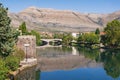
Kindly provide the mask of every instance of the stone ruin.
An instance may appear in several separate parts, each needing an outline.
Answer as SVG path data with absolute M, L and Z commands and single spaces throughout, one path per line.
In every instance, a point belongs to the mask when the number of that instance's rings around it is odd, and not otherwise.
M 22 36 L 18 36 L 18 40 L 17 45 L 18 48 L 23 50 L 25 53 L 26 54 L 27 52 L 27 58 L 36 58 L 36 37 L 34 36 L 29 35 L 26 35 Z M 25 55 L 25 57 L 26 57 L 26 56 Z

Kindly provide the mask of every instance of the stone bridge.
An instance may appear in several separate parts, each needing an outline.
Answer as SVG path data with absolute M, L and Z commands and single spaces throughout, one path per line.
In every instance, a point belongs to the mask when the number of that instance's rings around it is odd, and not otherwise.
M 47 42 L 47 44 L 41 47 L 61 47 L 62 45 L 57 46 L 53 46 L 49 44 L 51 41 L 54 42 L 58 41 L 62 41 L 62 39 L 40 39 L 43 41 Z

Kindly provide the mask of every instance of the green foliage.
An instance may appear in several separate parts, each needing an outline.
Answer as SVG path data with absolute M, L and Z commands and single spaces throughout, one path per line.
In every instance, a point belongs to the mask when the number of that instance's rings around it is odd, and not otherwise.
M 80 43 L 84 43 L 92 45 L 93 44 L 99 43 L 99 36 L 93 33 L 85 33 L 87 34 L 80 35 L 78 38 L 77 42 Z
M 0 80 L 5 80 L 7 76 L 8 70 L 6 66 L 5 67 L 5 63 L 2 58 L 1 60 L 0 58 Z
M 73 38 L 71 34 L 64 34 L 62 40 L 62 44 L 66 46 L 71 44 L 71 43 L 73 39 Z
M 15 48 L 15 52 L 13 54 L 15 57 L 19 59 L 19 61 L 23 60 L 25 57 L 25 52 L 21 49 Z
M 36 37 L 36 44 L 39 46 L 41 44 L 41 40 L 39 39 L 41 39 L 40 35 L 37 31 L 33 30 L 31 30 L 31 35 L 37 36 Z
M 26 23 L 24 22 L 19 26 L 19 30 L 21 30 L 22 34 L 23 35 L 27 35 L 28 33 L 26 26 Z
M 5 65 L 9 70 L 14 71 L 19 67 L 19 63 L 20 63 L 18 58 L 15 56 L 11 55 L 7 57 L 6 57 L 5 61 Z
M 9 56 L 4 58 L 0 58 L 0 80 L 5 80 L 8 76 L 6 75 L 10 72 L 8 71 L 15 71 L 19 66 L 20 60 L 22 60 L 23 59 L 25 55 L 24 51 L 23 51 L 20 49 L 18 49 L 16 48 L 14 53 L 10 55 Z
M 11 28 L 10 25 L 11 20 L 10 19 L 7 14 L 7 9 L 5 8 L 1 5 L 0 6 L 0 56 L 6 57 L 7 56 L 11 53 L 12 53 L 13 49 L 13 47 L 15 43 L 16 39 L 15 41 L 16 37 L 15 35 L 16 35 Z
M 17 41 L 17 36 L 18 38 L 19 32 L 17 30 L 13 30 L 10 26 L 10 23 L 11 21 L 7 14 L 7 10 L 9 9 L 3 7 L 1 3 L 0 6 L 0 80 L 5 80 L 7 77 L 8 72 L 11 70 L 16 70 L 18 68 L 19 64 L 19 59 L 11 54 L 9 53 L 13 53 L 14 49 L 15 42 Z M 8 56 L 9 55 L 11 56 Z
M 62 39 L 63 38 L 63 34 L 59 33 L 56 33 L 53 35 L 54 39 Z
M 103 43 L 109 46 L 113 46 L 111 47 L 115 46 L 113 47 L 118 47 L 120 43 L 120 35 L 119 37 L 120 31 L 120 21 L 116 20 L 112 20 L 114 21 L 108 23 L 106 28 L 104 30 L 106 34 L 105 35 L 102 39 Z M 104 39 L 104 40 L 103 41 L 103 39 Z
M 100 31 L 98 27 L 95 32 L 95 34 L 100 34 Z

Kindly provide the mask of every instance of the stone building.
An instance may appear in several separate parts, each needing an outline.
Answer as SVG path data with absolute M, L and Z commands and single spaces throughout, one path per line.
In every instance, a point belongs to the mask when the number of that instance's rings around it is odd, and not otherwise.
M 26 55 L 25 57 L 30 58 L 36 58 L 36 37 L 34 36 L 29 35 L 25 35 L 23 36 L 19 36 L 18 38 L 17 47 L 23 50 L 24 50 L 24 51 Z

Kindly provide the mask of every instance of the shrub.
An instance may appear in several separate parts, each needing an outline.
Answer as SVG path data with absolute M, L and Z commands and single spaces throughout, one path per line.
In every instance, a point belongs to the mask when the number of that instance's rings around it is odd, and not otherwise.
M 5 80 L 7 76 L 8 70 L 6 66 L 5 67 L 5 63 L 1 58 L 0 61 L 0 80 Z
M 20 61 L 24 59 L 25 55 L 25 52 L 21 49 L 15 48 L 15 52 L 13 53 L 13 57 L 14 56 L 20 60 Z
M 19 67 L 20 60 L 16 57 L 12 55 L 11 55 L 7 57 L 6 57 L 5 61 L 5 65 L 9 70 L 14 71 Z

